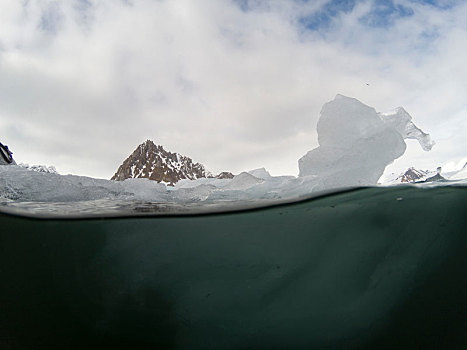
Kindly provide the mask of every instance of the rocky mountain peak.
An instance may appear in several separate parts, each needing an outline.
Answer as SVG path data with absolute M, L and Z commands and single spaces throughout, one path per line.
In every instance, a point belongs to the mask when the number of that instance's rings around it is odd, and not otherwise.
M 215 177 L 208 172 L 202 164 L 193 162 L 191 158 L 180 154 L 167 151 L 160 145 L 156 145 L 152 140 L 147 140 L 138 146 L 129 157 L 125 160 L 111 179 L 111 180 L 122 181 L 129 178 L 146 178 L 172 186 L 181 179 L 187 179 L 194 180 L 200 178 Z
M 404 173 L 399 176 L 396 180 L 397 182 L 406 183 L 410 183 L 418 181 L 426 177 L 429 173 L 429 171 L 422 170 L 418 170 L 413 167 L 411 167 Z

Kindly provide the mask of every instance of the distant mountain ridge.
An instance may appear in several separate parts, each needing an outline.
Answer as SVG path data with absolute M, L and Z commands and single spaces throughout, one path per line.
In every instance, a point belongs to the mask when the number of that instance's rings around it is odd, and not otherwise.
M 383 184 L 394 184 L 409 183 L 413 183 L 423 181 L 429 177 L 435 174 L 436 172 L 425 170 L 416 169 L 415 167 L 410 167 L 405 171 L 399 174 L 395 173 L 388 174 L 383 178 L 381 180 Z
M 422 180 L 426 178 L 430 173 L 428 170 L 418 170 L 413 167 L 410 167 L 407 171 L 397 177 L 395 181 L 397 182 L 406 183 L 410 183 Z
M 32 171 L 44 173 L 58 174 L 58 172 L 54 166 L 36 165 L 31 165 L 23 163 L 20 163 L 19 166 L 27 169 Z
M 217 176 L 213 176 L 202 164 L 193 162 L 191 158 L 180 154 L 167 151 L 160 145 L 156 145 L 152 140 L 147 140 L 138 146 L 135 150 L 120 166 L 117 171 L 110 180 L 122 181 L 131 178 L 146 178 L 172 186 L 180 180 L 185 179 L 195 180 L 201 178 L 212 178 L 216 177 L 223 178 L 233 178 L 233 174 L 226 172 L 222 172 Z

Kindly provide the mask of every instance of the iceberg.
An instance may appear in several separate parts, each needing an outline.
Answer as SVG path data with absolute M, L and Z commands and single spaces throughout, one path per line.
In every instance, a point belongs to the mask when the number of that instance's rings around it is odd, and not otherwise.
M 377 113 L 375 109 L 355 99 L 338 94 L 333 101 L 327 103 L 323 106 L 317 127 L 319 147 L 310 151 L 299 160 L 299 177 L 312 176 L 323 182 L 325 188 L 330 188 L 350 186 L 375 185 L 387 166 L 405 153 L 406 145 L 404 139 L 413 138 L 417 139 L 424 150 L 429 151 L 433 145 L 429 136 L 413 124 L 411 116 L 402 108 L 398 108 L 394 113 Z

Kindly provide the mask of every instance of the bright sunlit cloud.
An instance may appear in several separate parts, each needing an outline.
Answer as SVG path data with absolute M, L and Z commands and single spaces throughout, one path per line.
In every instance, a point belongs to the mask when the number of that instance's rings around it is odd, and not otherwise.
M 467 139 L 467 3 L 450 1 L 269 1 L 151 0 L 93 1 L 89 0 L 59 1 L 46 0 L 28 1 L 7 0 L 0 2 L 0 141 L 9 145 L 17 161 L 33 164 L 55 165 L 60 172 L 110 178 L 123 160 L 144 140 L 150 139 L 170 150 L 190 156 L 213 172 L 228 171 L 237 172 L 265 166 L 273 174 L 298 174 L 297 160 L 309 150 L 317 146 L 316 125 L 321 107 L 338 93 L 356 98 L 381 112 L 402 106 L 413 116 L 414 122 L 436 140 L 436 146 L 428 153 L 409 143 L 406 154 L 387 170 L 400 171 L 412 166 L 430 170 L 444 164 L 452 166 L 466 158 Z

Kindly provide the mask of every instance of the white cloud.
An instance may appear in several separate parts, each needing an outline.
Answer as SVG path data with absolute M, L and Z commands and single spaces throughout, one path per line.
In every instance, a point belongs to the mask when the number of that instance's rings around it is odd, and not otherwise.
M 141 142 L 149 138 L 171 150 L 188 155 L 215 171 L 229 170 L 234 172 L 264 166 L 274 173 L 297 173 L 297 159 L 317 144 L 315 127 L 321 106 L 339 93 L 355 97 L 381 111 L 403 105 L 413 116 L 416 124 L 431 134 L 438 144 L 431 154 L 410 147 L 400 166 L 422 164 L 430 167 L 465 156 L 466 143 L 467 49 L 467 5 L 444 9 L 413 3 L 413 16 L 396 19 L 394 26 L 369 28 L 359 19 L 371 10 L 371 1 L 362 2 L 349 12 L 338 15 L 325 31 L 316 32 L 304 29 L 299 18 L 312 15 L 324 2 L 250 2 L 249 11 L 232 1 L 152 1 L 148 0 L 120 1 L 45 1 L 23 2 L 11 0 L 0 2 L 0 139 L 11 146 L 18 161 L 56 165 L 59 171 L 109 178 L 124 158 Z

